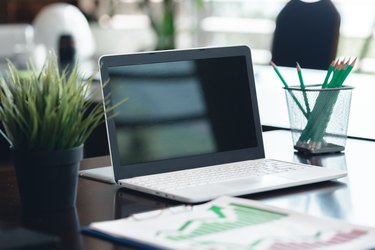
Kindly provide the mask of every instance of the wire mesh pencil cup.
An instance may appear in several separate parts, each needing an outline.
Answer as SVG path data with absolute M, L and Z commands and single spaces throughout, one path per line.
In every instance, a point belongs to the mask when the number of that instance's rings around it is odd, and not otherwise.
M 284 87 L 287 101 L 290 124 L 294 148 L 299 151 L 308 154 L 315 154 L 337 152 L 343 151 L 345 147 L 347 135 L 348 121 L 351 103 L 351 98 L 353 87 L 349 86 L 344 86 L 337 88 L 321 88 L 321 85 L 309 85 L 303 90 L 298 86 Z

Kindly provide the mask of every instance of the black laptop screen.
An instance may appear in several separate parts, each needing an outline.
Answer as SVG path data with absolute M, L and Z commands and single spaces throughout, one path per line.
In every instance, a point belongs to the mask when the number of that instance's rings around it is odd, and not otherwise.
M 110 94 L 112 103 L 117 103 L 124 98 L 129 98 L 125 104 L 115 109 L 115 115 L 114 120 L 120 164 L 125 165 L 213 153 L 256 147 L 257 143 L 254 116 L 252 112 L 248 73 L 244 56 L 235 56 L 233 57 L 226 57 L 134 65 L 110 67 L 108 69 Z

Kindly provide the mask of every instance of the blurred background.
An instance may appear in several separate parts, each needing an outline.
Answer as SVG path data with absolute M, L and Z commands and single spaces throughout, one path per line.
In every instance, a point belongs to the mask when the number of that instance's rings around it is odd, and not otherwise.
M 358 57 L 358 62 L 355 69 L 357 73 L 375 74 L 375 43 L 374 39 L 375 21 L 375 0 L 211 0 L 0 0 L 0 71 L 6 68 L 7 58 L 20 67 L 26 67 L 26 63 L 30 58 L 37 67 L 41 67 L 49 50 L 54 49 L 59 56 L 61 66 L 65 67 L 79 60 L 82 72 L 92 74 L 97 66 L 97 59 L 103 54 L 126 53 L 152 50 L 245 44 L 252 48 L 253 64 L 258 65 L 269 65 L 272 60 L 280 66 L 294 66 L 296 60 L 305 68 L 325 69 L 334 57 Z M 86 157 L 108 154 L 108 148 L 104 125 L 86 144 Z M 0 161 L 5 158 L 9 145 L 0 137 Z M 306 66 L 310 56 L 312 63 Z
M 64 25 L 69 26 L 68 22 L 73 20 L 68 12 L 64 13 L 66 20 L 62 17 L 60 21 L 56 22 L 57 12 L 39 20 L 43 9 L 56 3 L 65 3 L 77 7 L 82 13 L 89 25 L 89 32 L 85 31 L 76 20 L 70 29 L 65 30 L 65 34 L 75 33 L 74 28 L 88 36 L 93 36 L 86 39 L 83 47 L 82 38 L 73 37 L 77 54 L 82 55 L 84 59 L 110 53 L 120 53 L 159 49 L 182 48 L 202 46 L 213 46 L 237 44 L 248 44 L 253 50 L 253 59 L 255 64 L 269 64 L 272 57 L 271 53 L 273 34 L 275 30 L 275 20 L 282 9 L 289 1 L 287 0 L 151 0 L 6 0 L 0 0 L 0 24 L 3 26 L 7 24 L 28 24 L 34 27 L 34 34 L 27 37 L 25 43 L 36 43 L 32 45 L 23 45 L 18 42 L 11 42 L 12 48 L 6 48 L 4 36 L 9 40 L 9 33 L 3 32 L 4 27 L 0 29 L 0 56 L 18 56 L 27 50 L 27 46 L 33 50 L 39 49 L 39 59 L 43 53 L 43 49 L 37 46 L 43 43 L 43 34 L 39 31 L 43 25 L 50 24 L 49 31 L 43 31 L 52 36 L 55 30 L 61 30 Z M 373 36 L 375 25 L 375 0 L 331 0 L 341 17 L 337 50 L 337 56 L 358 56 L 361 61 L 357 70 L 371 73 L 375 72 L 375 49 Z M 304 2 L 317 2 L 309 0 Z M 13 55 L 8 54 L 12 51 Z

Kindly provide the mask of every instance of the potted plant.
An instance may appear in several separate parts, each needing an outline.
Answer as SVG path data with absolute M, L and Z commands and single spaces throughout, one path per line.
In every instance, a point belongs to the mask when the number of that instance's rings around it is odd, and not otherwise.
M 95 94 L 91 93 L 92 76 L 87 80 L 81 78 L 77 69 L 77 63 L 73 70 L 60 72 L 56 56 L 52 52 L 47 59 L 40 73 L 31 65 L 26 72 L 19 70 L 9 61 L 9 71 L 0 78 L 0 120 L 5 130 L 0 132 L 9 143 L 14 162 L 15 171 L 22 205 L 24 211 L 54 211 L 72 207 L 75 205 L 79 164 L 83 156 L 83 145 L 95 128 L 104 121 L 104 112 L 102 103 L 94 102 Z

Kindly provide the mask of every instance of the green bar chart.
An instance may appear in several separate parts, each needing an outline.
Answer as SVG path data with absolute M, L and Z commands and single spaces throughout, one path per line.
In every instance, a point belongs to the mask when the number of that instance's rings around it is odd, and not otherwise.
M 167 239 L 177 241 L 185 240 L 217 233 L 253 225 L 267 223 L 284 217 L 288 215 L 282 213 L 266 210 L 256 208 L 235 203 L 231 203 L 225 210 L 218 206 L 213 206 L 208 209 L 217 217 L 215 218 L 205 218 L 186 221 L 179 229 L 174 232 L 169 232 L 166 236 Z M 229 218 L 225 214 L 234 214 L 236 219 Z M 191 228 L 195 228 L 192 231 Z

